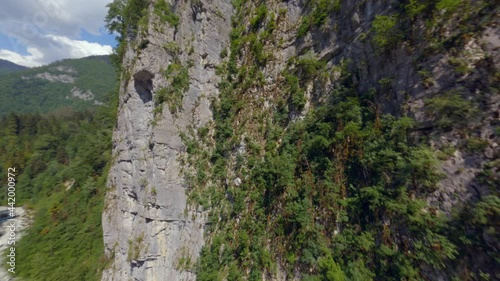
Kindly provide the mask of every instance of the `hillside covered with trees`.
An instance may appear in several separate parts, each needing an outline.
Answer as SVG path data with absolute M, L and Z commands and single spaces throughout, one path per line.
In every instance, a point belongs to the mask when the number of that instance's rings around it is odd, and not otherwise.
M 28 69 L 24 68 L 13 71 L 7 71 L 0 73 L 0 107 L 0 115 L 4 115 L 10 112 L 19 113 L 46 113 L 64 109 L 81 110 L 91 109 L 97 107 L 103 103 L 107 93 L 115 87 L 117 76 L 108 56 L 95 56 L 79 59 L 66 59 L 47 65 Z
M 16 253 L 19 258 L 16 268 L 16 276 L 21 280 L 98 280 L 103 266 L 103 248 L 101 218 L 107 173 L 111 156 L 111 138 L 116 112 L 116 92 L 112 91 L 105 96 L 104 105 L 92 110 L 80 111 L 65 109 L 46 114 L 12 113 L 0 117 L 0 169 L 6 172 L 8 167 L 16 167 L 16 206 L 22 206 L 33 215 L 33 222 L 20 241 L 16 242 Z M 6 202 L 6 192 L 1 193 L 2 201 Z M 6 179 L 2 177 L 1 186 L 7 186 Z

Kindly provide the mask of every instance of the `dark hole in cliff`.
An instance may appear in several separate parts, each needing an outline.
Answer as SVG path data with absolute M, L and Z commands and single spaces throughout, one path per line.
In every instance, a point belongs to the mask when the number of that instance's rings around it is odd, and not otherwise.
M 131 266 L 133 267 L 137 267 L 139 268 L 143 266 L 145 262 L 145 260 L 132 260 L 131 262 Z
M 153 87 L 152 82 L 153 74 L 150 72 L 146 70 L 142 70 L 134 74 L 134 86 L 136 91 L 143 102 L 144 103 L 150 102 L 152 99 L 152 89 Z

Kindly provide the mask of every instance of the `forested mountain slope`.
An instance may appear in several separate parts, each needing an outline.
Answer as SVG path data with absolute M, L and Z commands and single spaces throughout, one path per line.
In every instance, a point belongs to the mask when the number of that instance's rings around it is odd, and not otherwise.
M 14 72 L 27 69 L 28 68 L 20 65 L 18 65 L 9 61 L 0 59 L 0 75 L 2 75 L 8 73 Z
M 15 244 L 17 260 L 14 277 L 18 280 L 98 280 L 104 265 L 101 219 L 107 174 L 111 151 L 111 135 L 116 113 L 116 104 L 112 96 L 96 111 L 68 111 L 45 115 L 13 113 L 0 118 L 0 169 L 6 171 L 10 167 L 15 168 L 16 181 L 15 204 L 33 215 L 33 223 Z M 2 177 L 0 184 L 7 187 L 7 179 Z M 1 196 L 1 201 L 7 202 L 5 191 Z
M 116 72 L 107 55 L 74 60 L 64 60 L 45 66 L 0 75 L 0 161 L 0 170 L 15 169 L 15 206 L 24 208 L 33 218 L 32 223 L 20 240 L 18 235 L 15 247 L 18 258 L 14 276 L 17 280 L 99 280 L 104 264 L 101 219 L 107 174 L 111 153 L 111 133 L 115 122 L 117 103 Z M 6 171 L 5 176 L 0 178 L 0 186 L 7 188 Z M 3 205 L 7 204 L 6 191 L 0 194 Z M 8 232 L 2 231 L 0 235 L 8 235 Z
M 46 113 L 64 109 L 82 110 L 94 108 L 102 104 L 107 93 L 114 88 L 116 81 L 116 75 L 108 56 L 95 56 L 79 59 L 66 59 L 44 66 L 21 70 L 11 71 L 0 76 L 0 116 L 10 112 L 25 113 Z M 1 67 L 0 74 L 4 72 Z

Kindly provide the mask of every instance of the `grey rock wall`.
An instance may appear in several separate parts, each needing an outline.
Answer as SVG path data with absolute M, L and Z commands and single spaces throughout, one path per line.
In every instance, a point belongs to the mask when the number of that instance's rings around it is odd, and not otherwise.
M 175 13 L 181 17 L 177 28 L 161 23 L 150 7 L 148 30 L 140 32 L 136 40 L 129 45 L 124 60 L 125 73 L 122 78 L 118 119 L 113 138 L 114 148 L 114 161 L 110 171 L 103 223 L 106 252 L 112 263 L 103 273 L 103 280 L 195 280 L 194 265 L 204 243 L 204 229 L 207 213 L 187 202 L 183 171 L 185 167 L 181 159 L 187 149 L 180 136 L 205 125 L 211 121 L 210 99 L 218 95 L 217 84 L 219 80 L 214 69 L 221 62 L 220 51 L 228 46 L 233 10 L 230 0 L 174 1 Z M 278 16 L 274 41 L 264 43 L 264 49 L 272 57 L 262 69 L 267 83 L 263 91 L 248 91 L 248 95 L 255 97 L 255 103 L 247 105 L 243 111 L 252 117 L 267 110 L 272 115 L 273 92 L 279 92 L 279 79 L 290 58 L 310 53 L 326 63 L 328 71 L 332 72 L 344 62 L 349 61 L 352 83 L 361 94 L 376 90 L 381 114 L 406 115 L 413 117 L 421 124 L 430 123 L 424 109 L 426 99 L 459 87 L 466 90 L 465 95 L 473 96 L 474 84 L 489 84 L 486 76 L 481 77 L 480 73 L 486 71 L 484 57 L 492 57 L 494 65 L 498 66 L 498 28 L 487 28 L 481 38 L 472 37 L 466 47 L 478 55 L 464 58 L 469 63 L 476 66 L 471 75 L 464 77 L 450 76 L 449 55 L 447 51 L 427 56 L 422 61 L 416 57 L 417 50 L 407 41 L 403 41 L 387 53 L 379 54 L 370 41 L 372 22 L 376 15 L 393 15 L 397 9 L 396 1 L 342 1 L 341 12 L 332 17 L 320 28 L 312 29 L 305 37 L 297 37 L 297 29 L 307 9 L 300 0 L 278 1 L 266 1 L 266 6 Z M 429 205 L 447 213 L 455 206 L 486 190 L 477 190 L 475 179 L 485 162 L 498 157 L 498 137 L 494 135 L 493 128 L 498 120 L 498 94 L 487 88 L 481 122 L 471 133 L 489 141 L 486 155 L 473 156 L 460 147 L 441 165 L 445 177 L 434 194 L 428 198 Z M 174 113 L 165 105 L 161 114 L 155 114 L 154 100 L 160 89 L 169 86 L 163 72 L 176 59 L 189 68 L 190 84 L 182 99 L 182 109 Z M 289 117 L 301 117 L 310 108 L 326 99 L 332 84 L 336 82 L 333 74 L 323 85 L 307 85 L 307 101 L 304 111 Z M 466 138 L 452 131 L 432 134 L 430 145 L 437 149 L 449 144 L 456 147 Z M 291 276 L 284 271 L 280 261 L 273 280 L 291 280 L 300 276 L 297 271 Z M 426 69 L 434 80 L 432 85 L 426 85 L 418 71 Z M 179 48 L 179 54 L 173 54 L 164 44 L 174 42 Z M 253 11 L 258 2 L 245 2 L 246 10 Z M 237 186 L 242 180 L 228 173 L 228 178 Z M 384 79 L 390 82 L 386 90 L 379 82 Z M 243 140 L 238 153 L 245 153 Z M 237 20 L 249 22 L 250 15 Z M 421 133 L 425 135 L 430 128 L 421 128 Z M 241 54 L 241 64 L 247 55 Z M 263 106 L 255 106 L 262 99 Z M 287 12 L 280 16 L 280 9 Z
M 194 266 L 203 244 L 203 235 L 206 214 L 188 204 L 181 164 L 178 158 L 186 151 L 180 135 L 191 129 L 195 129 L 210 121 L 211 115 L 209 99 L 217 95 L 215 68 L 218 63 L 221 50 L 228 46 L 232 8 L 229 0 L 200 1 L 196 10 L 186 1 L 172 2 L 176 13 L 181 17 L 177 28 L 170 27 L 168 23 L 162 23 L 154 13 L 152 4 L 149 10 L 148 31 L 140 30 L 136 41 L 130 41 L 124 59 L 125 72 L 122 76 L 118 118 L 113 138 L 113 161 L 108 180 L 108 189 L 103 216 L 104 239 L 106 254 L 111 260 L 110 266 L 104 271 L 102 280 L 195 280 Z M 163 72 L 174 59 L 184 65 L 189 65 L 189 90 L 183 94 L 182 108 L 173 114 L 165 104 L 162 112 L 154 114 L 155 96 L 161 88 L 169 86 Z M 173 42 L 179 46 L 180 53 L 170 54 L 164 45 Z M 141 42 L 147 42 L 140 47 Z

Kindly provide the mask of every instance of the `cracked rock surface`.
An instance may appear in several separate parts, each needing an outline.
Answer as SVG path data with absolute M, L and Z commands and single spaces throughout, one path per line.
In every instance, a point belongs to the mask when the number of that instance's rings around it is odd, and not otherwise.
M 106 254 L 111 263 L 103 273 L 102 280 L 195 280 L 194 265 L 203 244 L 203 236 L 206 214 L 188 205 L 179 156 L 186 151 L 180 136 L 189 129 L 196 129 L 210 121 L 211 115 L 209 99 L 217 95 L 215 68 L 209 66 L 219 63 L 221 50 L 228 46 L 232 8 L 229 0 L 212 1 L 201 1 L 203 6 L 211 9 L 193 10 L 185 1 L 174 1 L 175 12 L 181 19 L 176 29 L 160 21 L 154 14 L 150 5 L 148 31 L 139 31 L 137 40 L 129 42 L 123 64 L 125 69 L 130 72 L 130 78 L 121 80 L 119 111 L 113 138 L 113 162 L 108 179 L 108 188 L 103 215 L 104 238 Z M 155 111 L 154 97 L 160 89 L 169 86 L 164 76 L 164 71 L 175 60 L 185 66 L 189 65 L 189 89 L 182 94 L 182 109 L 172 112 L 166 103 L 160 113 Z M 174 43 L 181 47 L 180 53 L 173 55 L 162 47 L 167 43 Z M 146 47 L 138 52 L 135 42 L 148 42 Z M 180 265 L 180 259 L 194 261 L 189 264 Z M 222 12 L 223 17 L 215 15 L 215 9 Z

